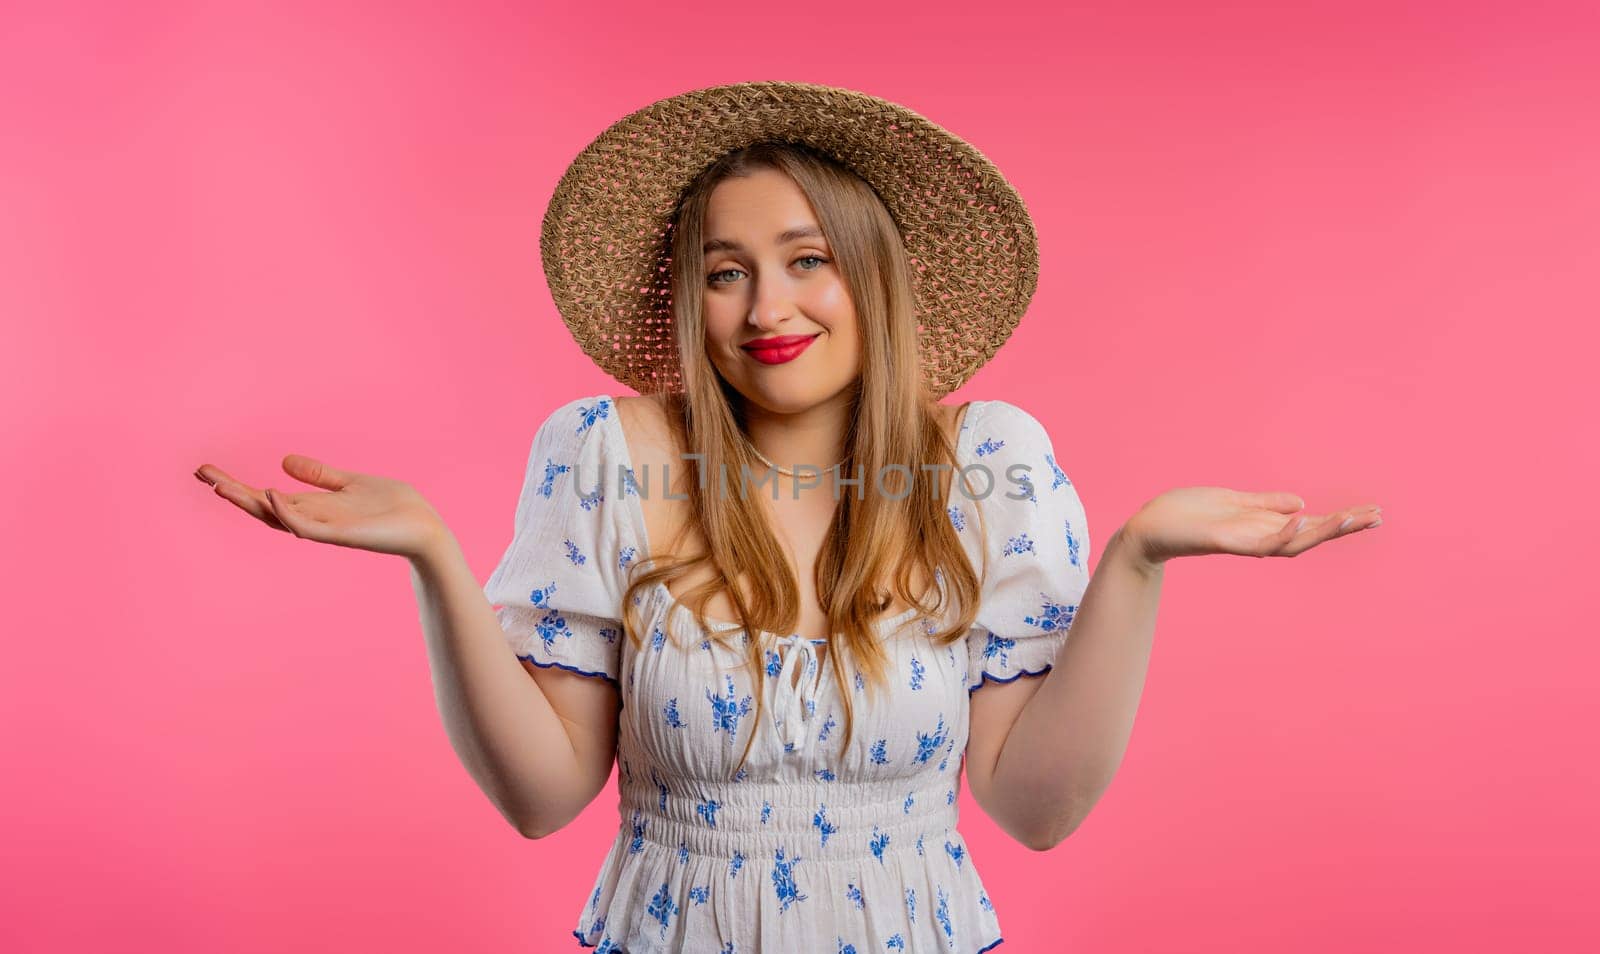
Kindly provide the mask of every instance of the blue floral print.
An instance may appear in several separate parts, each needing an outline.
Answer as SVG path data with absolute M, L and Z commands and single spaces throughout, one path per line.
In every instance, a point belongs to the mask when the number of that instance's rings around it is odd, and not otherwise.
M 780 847 L 777 851 L 773 862 L 772 879 L 777 897 L 781 905 L 780 911 L 787 911 L 792 903 L 806 900 L 807 896 L 799 891 L 795 878 L 794 869 L 802 859 L 798 857 L 785 859 L 785 850 Z
M 575 433 L 580 435 L 596 423 L 609 415 L 612 403 L 608 397 L 600 397 L 592 407 L 579 405 L 579 423 Z
M 569 639 L 574 635 L 567 625 L 564 617 L 557 611 L 551 610 L 542 617 L 536 627 L 537 634 L 543 643 L 547 652 L 553 651 L 556 638 L 561 637 Z
M 1019 499 L 1024 499 L 1037 504 L 1037 498 L 1031 478 L 1023 474 L 1018 481 L 1019 486 L 1016 492 L 1019 496 Z
M 579 501 L 580 507 L 585 510 L 591 510 L 600 505 L 604 500 L 603 485 L 597 485 L 593 491 L 579 495 Z
M 643 851 L 644 832 L 649 822 L 641 819 L 640 813 L 635 811 L 631 820 L 632 832 L 632 838 L 629 848 L 629 854 L 637 854 Z
M 1053 454 L 1048 453 L 1044 455 L 1047 464 L 1053 475 L 1053 481 L 1050 489 L 1053 491 L 1057 490 L 1064 486 L 1070 486 L 1071 482 L 1063 471 L 1058 465 Z
M 1037 553 L 1033 542 L 1027 533 L 1021 533 L 1009 539 L 1005 548 L 1002 552 L 1007 556 Z
M 890 841 L 890 836 L 874 827 L 872 836 L 869 846 L 872 853 L 882 864 L 884 861 L 884 853 L 888 846 Z
M 837 827 L 829 822 L 826 817 L 826 805 L 821 805 L 813 817 L 813 827 L 819 832 L 821 847 L 826 847 L 829 836 L 838 831 Z
M 1017 642 L 1013 639 L 1006 638 L 990 633 L 985 643 L 983 654 L 983 659 L 998 659 L 999 665 L 1004 666 L 1008 664 L 1008 651 L 1014 648 Z
M 670 897 L 668 884 L 663 882 L 655 895 L 652 899 L 646 913 L 661 924 L 661 936 L 665 938 L 667 928 L 672 917 L 679 913 L 679 907 Z
M 1076 607 L 1052 602 L 1047 595 L 1041 594 L 1040 610 L 1038 615 L 1024 616 L 1022 620 L 1025 624 L 1049 631 L 1068 629 L 1072 623 Z
M 939 717 L 937 726 L 932 734 L 917 732 L 917 753 L 913 760 L 920 764 L 925 763 L 936 754 L 940 746 L 944 745 L 946 740 L 946 729 L 942 713 Z
M 973 630 L 955 642 L 932 640 L 949 621 L 913 613 L 886 622 L 887 686 L 869 686 L 860 669 L 837 681 L 820 649 L 805 655 L 797 681 L 781 679 L 786 657 L 762 644 L 760 688 L 746 665 L 752 636 L 732 628 L 716 639 L 676 606 L 663 584 L 627 589 L 630 571 L 651 562 L 636 474 L 614 401 L 604 394 L 559 407 L 539 429 L 529 455 L 512 543 L 484 589 L 516 657 L 612 682 L 619 694 L 617 757 L 621 818 L 617 846 L 588 889 L 573 934 L 599 952 L 664 948 L 724 953 L 806 949 L 799 937 L 826 939 L 819 925 L 838 925 L 837 954 L 920 950 L 916 939 L 940 937 L 939 949 L 977 953 L 999 943 L 1000 928 L 955 824 L 960 761 L 969 733 L 969 696 L 984 684 L 1046 673 L 1069 632 L 1088 578 L 1089 537 L 1082 507 L 1041 425 L 1018 407 L 996 400 L 971 404 L 956 447 L 959 466 L 981 465 L 995 475 L 993 494 L 963 498 L 955 489 L 944 505 L 957 539 L 976 570 L 986 564 Z M 639 642 L 625 637 L 619 610 L 631 599 Z M 855 719 L 848 741 L 843 730 L 845 701 Z M 788 633 L 792 648 L 807 641 Z M 848 701 L 834 697 L 854 685 Z
M 953 929 L 948 907 L 948 896 L 944 888 L 940 886 L 937 892 L 937 907 L 935 915 L 946 938 L 947 942 L 953 946 Z
M 547 498 L 552 497 L 555 478 L 567 472 L 572 468 L 566 465 L 559 465 L 552 460 L 546 462 L 542 483 L 534 491 L 540 496 Z
M 732 742 L 738 731 L 738 720 L 749 713 L 752 705 L 751 697 L 747 695 L 736 701 L 736 691 L 734 682 L 731 676 L 725 676 L 726 695 L 714 695 L 710 690 L 706 690 L 706 697 L 711 702 L 713 721 L 713 731 L 728 732 L 728 742 Z
M 823 742 L 827 741 L 831 731 L 837 724 L 831 712 L 819 730 L 818 741 Z
M 658 790 L 658 810 L 664 813 L 666 809 L 667 800 L 669 795 L 669 790 L 665 783 L 660 779 L 655 769 L 652 767 L 651 774 L 652 780 Z

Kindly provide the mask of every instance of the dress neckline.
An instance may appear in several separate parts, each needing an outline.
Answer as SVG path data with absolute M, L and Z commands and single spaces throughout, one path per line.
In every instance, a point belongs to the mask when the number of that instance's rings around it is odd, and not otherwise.
M 602 434 L 609 443 L 607 460 L 621 461 L 629 478 L 633 479 L 634 469 L 618 405 L 613 395 L 602 394 L 613 412 L 600 417 Z M 989 401 L 971 400 L 956 435 L 956 471 L 952 476 L 952 491 L 966 459 L 970 443 L 968 435 L 973 432 L 973 414 Z M 635 495 L 624 492 L 622 496 L 625 500 L 637 544 L 643 558 L 651 554 L 648 531 L 642 504 Z M 656 597 L 662 600 L 668 614 L 682 614 L 685 619 L 693 621 L 693 611 L 672 594 L 665 581 L 657 581 L 653 587 Z M 918 607 L 912 606 L 893 617 L 877 620 L 875 625 L 882 629 L 900 626 L 914 617 Z M 740 632 L 746 628 L 737 623 L 706 617 L 712 629 L 722 633 Z M 785 641 L 799 634 L 780 634 L 762 630 L 757 635 Z M 828 643 L 826 638 L 809 638 L 811 643 Z

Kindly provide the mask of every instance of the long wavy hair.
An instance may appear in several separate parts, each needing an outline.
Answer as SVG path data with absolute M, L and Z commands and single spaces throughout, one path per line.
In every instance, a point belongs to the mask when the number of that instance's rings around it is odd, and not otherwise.
M 683 390 L 666 396 L 667 417 L 678 445 L 701 455 L 698 466 L 707 475 L 763 473 L 744 434 L 743 399 L 714 368 L 705 347 L 703 230 L 710 194 L 721 181 L 770 167 L 789 176 L 809 199 L 857 311 L 864 370 L 854 384 L 843 474 L 865 477 L 861 494 L 842 493 L 813 569 L 831 634 L 826 659 L 845 711 L 843 746 L 848 749 L 852 735 L 852 665 L 870 691 L 887 684 L 889 663 L 876 622 L 889 606 L 891 593 L 916 610 L 912 622 L 934 620 L 926 631 L 938 646 L 959 641 L 975 620 L 980 583 L 949 520 L 941 469 L 922 466 L 943 464 L 956 475 L 956 450 L 941 426 L 935 398 L 920 373 L 918 326 L 908 258 L 898 227 L 878 194 L 853 171 L 799 143 L 762 142 L 728 153 L 703 170 L 681 195 L 669 232 L 673 326 L 681 364 Z M 711 637 L 724 645 L 743 631 L 755 689 L 757 727 L 761 722 L 765 643 L 759 634 L 792 632 L 800 612 L 798 583 L 787 567 L 786 553 L 751 495 L 724 492 L 720 480 L 700 479 L 683 488 L 707 546 L 696 553 L 651 555 L 635 564 L 623 607 L 633 607 L 637 593 L 708 564 L 714 576 L 678 598 Z M 726 592 L 743 630 L 717 630 L 708 625 L 705 605 L 718 592 Z M 929 602 L 909 590 L 916 567 L 924 580 L 945 583 Z M 631 612 L 624 613 L 627 636 L 642 647 L 644 637 Z M 756 733 L 752 731 L 739 763 L 743 766 Z

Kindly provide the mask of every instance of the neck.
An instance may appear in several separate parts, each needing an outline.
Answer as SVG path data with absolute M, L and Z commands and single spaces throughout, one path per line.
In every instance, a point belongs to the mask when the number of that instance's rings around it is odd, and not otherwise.
M 780 468 L 791 471 L 805 465 L 825 470 L 838 463 L 845 455 L 844 441 L 848 426 L 850 395 L 845 392 L 815 406 L 791 413 L 776 413 L 746 401 L 744 411 L 749 439 L 759 452 Z

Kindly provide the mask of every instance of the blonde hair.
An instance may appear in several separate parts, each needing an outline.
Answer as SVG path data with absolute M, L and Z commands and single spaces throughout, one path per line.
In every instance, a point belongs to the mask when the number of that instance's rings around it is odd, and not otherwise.
M 800 144 L 763 142 L 734 151 L 711 164 L 684 190 L 669 230 L 673 326 L 682 369 L 683 392 L 667 395 L 668 418 L 679 444 L 700 455 L 700 473 L 739 475 L 742 464 L 759 474 L 765 467 L 751 459 L 741 427 L 742 398 L 716 372 L 705 349 L 703 229 L 710 195 L 720 181 L 769 167 L 789 176 L 811 202 L 857 312 L 863 358 L 863 371 L 855 383 L 843 474 L 865 477 L 863 495 L 843 494 L 814 565 L 818 598 L 826 612 L 831 635 L 826 658 L 845 711 L 843 747 L 850 746 L 853 719 L 847 660 L 871 687 L 887 685 L 889 665 L 876 621 L 889 606 L 888 591 L 915 609 L 914 620 L 936 618 L 948 609 L 937 595 L 929 606 L 909 590 L 915 568 L 930 582 L 940 578 L 957 610 L 945 629 L 928 631 L 939 646 L 959 641 L 976 617 L 979 583 L 950 521 L 940 469 L 921 465 L 944 465 L 956 474 L 956 455 L 922 375 L 910 267 L 899 229 L 872 186 L 845 167 Z M 682 601 L 711 638 L 727 645 L 727 636 L 707 625 L 704 606 L 717 592 L 726 592 L 745 633 L 760 725 L 764 668 L 761 632 L 789 633 L 799 617 L 799 591 L 793 574 L 773 571 L 788 564 L 783 549 L 754 500 L 745 494 L 724 492 L 716 480 L 700 479 L 686 489 L 694 520 L 707 544 L 700 552 L 639 561 L 622 605 L 632 607 L 637 591 L 684 575 L 700 564 L 710 564 L 714 576 L 683 595 Z M 628 612 L 623 626 L 637 646 L 643 636 Z M 739 763 L 748 757 L 753 731 Z

